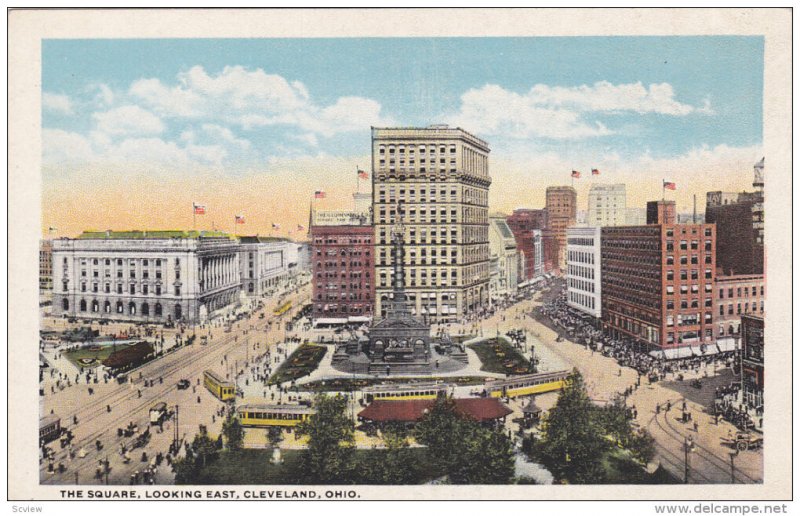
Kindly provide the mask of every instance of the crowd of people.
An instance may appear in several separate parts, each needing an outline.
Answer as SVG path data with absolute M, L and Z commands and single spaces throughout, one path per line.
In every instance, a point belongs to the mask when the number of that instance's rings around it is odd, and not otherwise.
M 600 352 L 605 356 L 613 358 L 621 367 L 630 367 L 652 382 L 668 379 L 683 381 L 685 375 L 692 373 L 697 378 L 691 381 L 695 387 L 702 387 L 702 382 L 698 376 L 708 377 L 708 369 L 735 369 L 738 362 L 737 351 L 726 351 L 710 354 L 693 354 L 689 357 L 670 359 L 663 355 L 649 353 L 639 345 L 630 339 L 616 339 L 604 334 L 592 318 L 579 312 L 566 304 L 566 288 L 561 289 L 550 294 L 534 316 L 563 335 L 567 335 L 571 341 L 584 345 L 593 352 Z M 738 382 L 727 388 L 717 389 L 712 414 L 718 415 L 743 430 L 751 429 L 756 426 L 749 412 L 741 406 Z

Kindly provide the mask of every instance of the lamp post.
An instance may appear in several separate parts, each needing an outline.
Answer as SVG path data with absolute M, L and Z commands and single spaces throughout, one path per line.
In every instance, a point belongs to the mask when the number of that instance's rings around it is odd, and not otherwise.
M 693 441 L 691 437 L 687 436 L 684 440 L 684 483 L 688 485 L 689 479 L 691 466 L 690 465 L 690 454 L 694 449 L 694 445 Z
M 734 451 L 730 452 L 730 467 L 731 479 L 731 483 L 734 484 L 736 483 L 735 478 L 735 465 L 734 461 L 736 456 L 738 456 L 739 452 L 738 448 L 735 448 Z

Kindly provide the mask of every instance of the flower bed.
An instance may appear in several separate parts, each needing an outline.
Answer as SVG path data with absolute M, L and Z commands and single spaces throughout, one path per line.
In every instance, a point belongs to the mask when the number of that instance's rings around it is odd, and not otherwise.
M 295 351 L 278 369 L 268 380 L 268 385 L 279 384 L 295 380 L 308 375 L 316 369 L 327 351 L 327 347 L 309 344 L 304 344 Z
M 481 371 L 506 374 L 508 375 L 523 374 L 534 372 L 530 365 L 530 361 L 526 358 L 518 351 L 504 338 L 497 339 L 492 338 L 477 343 L 471 344 L 467 347 L 475 351 L 482 363 Z

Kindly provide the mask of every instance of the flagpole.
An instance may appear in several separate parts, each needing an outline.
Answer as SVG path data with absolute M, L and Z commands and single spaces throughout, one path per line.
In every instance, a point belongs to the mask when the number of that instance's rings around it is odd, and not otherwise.
M 360 178 L 359 173 L 360 169 L 358 165 L 357 166 L 357 176 L 356 174 L 357 189 L 356 193 L 360 193 Z
M 662 178 L 662 202 L 666 201 L 665 200 L 665 180 L 666 179 Z
M 196 231 L 196 207 L 194 201 L 193 203 L 193 209 L 192 207 L 193 215 L 193 231 Z

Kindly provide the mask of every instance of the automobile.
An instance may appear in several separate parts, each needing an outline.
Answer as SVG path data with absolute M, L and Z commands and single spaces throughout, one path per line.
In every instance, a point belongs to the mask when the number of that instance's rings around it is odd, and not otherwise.
M 184 390 L 189 388 L 190 386 L 190 381 L 187 379 L 182 379 L 177 382 L 177 388 L 180 390 Z
M 734 439 L 728 438 L 723 438 L 721 443 L 742 452 L 747 450 L 758 449 L 762 447 L 764 442 L 763 437 L 753 435 L 746 432 L 737 432 Z

